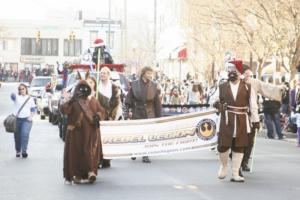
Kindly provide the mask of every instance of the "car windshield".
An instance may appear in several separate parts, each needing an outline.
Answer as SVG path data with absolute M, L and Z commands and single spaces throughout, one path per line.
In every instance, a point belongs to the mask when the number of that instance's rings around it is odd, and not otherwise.
M 47 83 L 51 81 L 51 78 L 41 78 L 39 79 L 33 79 L 30 86 L 33 87 L 41 87 L 46 86 Z

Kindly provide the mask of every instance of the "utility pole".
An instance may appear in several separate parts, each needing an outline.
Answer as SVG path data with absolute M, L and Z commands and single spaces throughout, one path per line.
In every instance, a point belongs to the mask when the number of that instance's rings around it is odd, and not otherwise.
M 124 14 L 123 29 L 123 35 L 124 33 L 123 38 L 123 51 L 124 61 L 126 64 L 127 60 L 127 48 L 128 50 L 127 45 L 127 0 L 124 0 Z
M 153 43 L 154 47 L 153 52 L 154 56 L 153 56 L 155 64 L 154 62 L 155 66 L 156 64 L 156 40 L 157 24 L 157 0 L 154 0 L 154 32 L 153 36 L 154 34 Z
M 111 0 L 107 0 L 109 1 L 109 5 L 108 20 L 108 46 L 107 44 L 109 51 L 111 47 L 110 44 L 112 43 L 110 41 L 111 37 L 110 39 L 111 29 Z

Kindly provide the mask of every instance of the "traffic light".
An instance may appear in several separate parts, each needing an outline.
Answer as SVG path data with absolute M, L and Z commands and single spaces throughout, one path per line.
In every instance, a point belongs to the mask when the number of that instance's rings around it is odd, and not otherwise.
M 75 35 L 73 31 L 71 31 L 69 35 L 69 39 L 70 41 L 74 41 L 75 39 Z
M 36 40 L 38 43 L 40 40 L 40 31 L 37 31 Z

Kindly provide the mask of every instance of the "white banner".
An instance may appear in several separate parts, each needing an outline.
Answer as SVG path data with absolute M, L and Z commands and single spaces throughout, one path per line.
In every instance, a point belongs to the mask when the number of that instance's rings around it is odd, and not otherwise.
M 102 139 L 104 157 L 109 159 L 118 158 L 149 156 L 199 150 L 214 147 L 217 143 L 217 129 L 216 131 L 217 118 L 216 111 L 211 109 L 206 111 L 184 114 L 173 116 L 154 119 L 118 121 L 102 121 L 100 126 Z

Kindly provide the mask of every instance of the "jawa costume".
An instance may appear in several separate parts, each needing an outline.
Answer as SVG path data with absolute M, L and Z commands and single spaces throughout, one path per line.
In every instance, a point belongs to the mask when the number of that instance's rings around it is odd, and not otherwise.
M 101 106 L 105 109 L 107 113 L 107 117 L 103 120 L 120 120 L 118 119 L 122 118 L 122 110 L 121 106 L 122 106 L 120 97 L 121 93 L 120 88 L 114 84 L 112 83 L 111 83 L 109 88 L 107 89 L 111 90 L 111 96 L 109 97 L 104 95 L 104 92 L 101 91 L 101 87 L 99 90 L 100 90 L 98 93 L 98 100 Z M 101 162 L 100 164 L 102 168 L 108 168 L 111 166 L 110 161 L 111 160 L 105 159 L 104 159 L 102 153 L 101 156 Z
M 101 142 L 99 124 L 99 120 L 103 118 L 104 109 L 100 105 L 98 101 L 94 98 L 88 99 L 87 97 L 91 94 L 91 90 L 86 81 L 80 81 L 76 87 L 72 99 L 61 106 L 61 113 L 68 115 L 68 121 L 64 152 L 64 168 L 63 166 L 64 177 L 66 181 L 78 183 L 83 179 L 88 179 L 91 183 L 95 181 L 98 169 L 100 150 L 101 152 Z
M 248 134 L 251 130 L 251 126 L 255 124 L 250 122 L 256 122 L 258 118 L 258 108 L 255 93 L 251 89 L 251 85 L 246 83 L 239 78 L 242 72 L 242 61 L 232 61 L 232 66 L 228 70 L 229 81 L 222 83 L 219 87 L 219 101 L 215 105 L 218 109 L 221 115 L 218 142 L 219 157 L 221 164 L 218 174 L 218 178 L 223 179 L 227 176 L 227 166 L 229 158 L 230 148 L 232 151 L 232 177 L 231 181 L 238 182 L 244 182 L 244 178 L 238 175 L 244 153 L 244 149 L 248 144 Z

